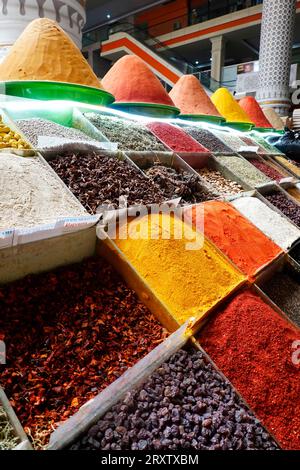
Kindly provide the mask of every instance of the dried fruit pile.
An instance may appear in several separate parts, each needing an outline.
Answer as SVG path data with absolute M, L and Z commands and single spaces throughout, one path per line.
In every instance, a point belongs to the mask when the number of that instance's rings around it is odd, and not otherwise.
M 284 175 L 274 168 L 263 161 L 255 158 L 250 160 L 250 163 L 256 167 L 259 170 L 271 179 L 278 182 L 285 177 L 284 176 Z
M 193 203 L 205 201 L 218 197 L 218 194 L 205 188 L 201 185 L 198 177 L 183 170 L 177 170 L 173 168 L 164 166 L 160 164 L 155 164 L 155 165 L 145 171 L 145 172 L 150 179 L 152 181 L 160 187 L 166 199 L 170 199 L 178 197 L 181 197 L 182 202 L 187 203 Z
M 165 198 L 158 185 L 148 179 L 127 161 L 123 161 L 114 156 L 106 156 L 99 153 L 95 154 L 70 154 L 59 156 L 49 162 L 52 167 L 68 187 L 90 213 L 96 213 L 98 206 L 104 204 L 111 204 L 116 209 L 119 205 L 119 199 L 122 195 L 127 198 L 128 205 L 159 203 L 163 202 Z
M 180 350 L 158 369 L 141 388 L 128 393 L 124 400 L 115 406 L 94 425 L 82 439 L 71 447 L 72 450 L 84 449 L 89 450 L 103 449 L 108 450 L 173 450 L 180 449 L 217 450 L 276 449 L 276 444 L 253 415 L 241 401 L 228 382 L 225 381 L 201 352 L 189 352 Z
M 101 259 L 93 258 L 81 263 L 44 274 L 31 276 L 0 288 L 0 337 L 7 345 L 7 366 L 1 370 L 0 384 L 5 390 L 23 426 L 38 446 L 46 443 L 50 433 L 60 422 L 65 420 L 77 411 L 79 407 L 102 390 L 164 339 L 165 334 L 162 327 L 113 270 Z

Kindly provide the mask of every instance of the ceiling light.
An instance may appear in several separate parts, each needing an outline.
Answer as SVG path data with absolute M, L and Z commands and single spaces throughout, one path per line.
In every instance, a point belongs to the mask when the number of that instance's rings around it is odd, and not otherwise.
M 107 19 L 110 19 L 112 17 L 110 16 L 112 15 L 108 14 L 106 15 Z

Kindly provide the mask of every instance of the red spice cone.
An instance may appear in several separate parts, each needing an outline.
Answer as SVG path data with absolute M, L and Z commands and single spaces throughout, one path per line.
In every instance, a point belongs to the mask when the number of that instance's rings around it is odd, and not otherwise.
M 256 127 L 267 128 L 271 128 L 273 127 L 264 114 L 259 104 L 254 97 L 250 96 L 243 98 L 238 102 L 241 107 L 249 116 L 254 123 Z
M 212 102 L 199 81 L 194 75 L 183 75 L 177 82 L 169 94 L 175 105 L 175 106 L 179 108 L 182 114 L 202 114 L 214 116 L 220 116 L 220 114 L 215 106 Z
M 133 55 L 126 55 L 117 61 L 105 76 L 102 81 L 104 88 L 115 96 L 116 102 L 131 103 L 149 103 L 173 106 L 175 105 L 159 80 L 144 61 L 137 56 Z

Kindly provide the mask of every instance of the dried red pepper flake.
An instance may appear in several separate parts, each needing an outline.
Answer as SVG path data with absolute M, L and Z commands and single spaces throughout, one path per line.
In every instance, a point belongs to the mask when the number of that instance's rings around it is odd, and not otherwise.
M 188 134 L 178 127 L 167 123 L 161 122 L 152 122 L 146 125 L 151 131 L 157 137 L 166 145 L 175 152 L 202 153 L 209 153 L 209 150 L 203 146 L 194 139 Z
M 0 336 L 5 337 L 7 349 L 7 364 L 1 372 L 0 384 L 5 390 L 21 422 L 33 439 L 37 447 L 42 446 L 48 442 L 49 435 L 58 424 L 71 416 L 87 401 L 92 398 L 151 350 L 166 337 L 166 333 L 160 324 L 121 279 L 115 271 L 102 258 L 92 258 L 83 262 L 48 273 L 28 276 L 24 279 L 0 288 Z
M 199 337 L 201 344 L 211 356 L 213 360 L 241 394 L 263 424 L 275 437 L 281 446 L 285 449 L 300 450 L 300 364 L 293 359 L 293 347 L 300 339 L 300 331 L 277 313 L 258 296 L 249 291 L 244 291 L 238 295 L 215 315 L 207 324 L 202 331 Z

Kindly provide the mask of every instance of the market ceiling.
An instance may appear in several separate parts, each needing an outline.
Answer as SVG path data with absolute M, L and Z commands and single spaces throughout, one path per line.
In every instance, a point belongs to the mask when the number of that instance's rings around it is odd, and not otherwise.
M 124 1 L 116 0 L 87 0 L 87 23 L 85 29 L 87 30 L 118 20 L 136 12 L 141 11 L 155 5 L 160 4 L 165 2 L 165 0 L 128 0 Z

